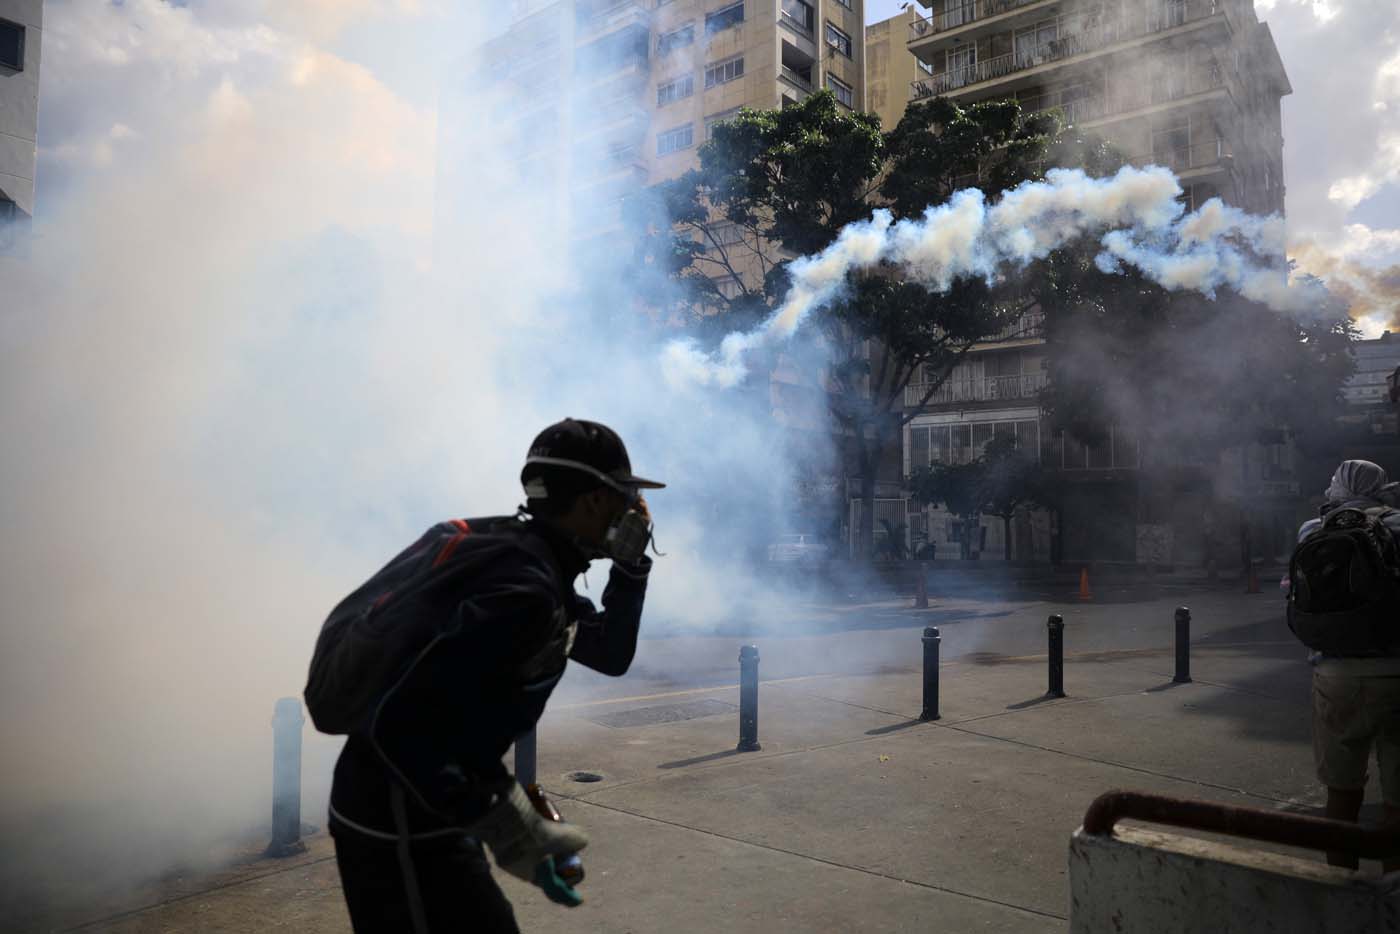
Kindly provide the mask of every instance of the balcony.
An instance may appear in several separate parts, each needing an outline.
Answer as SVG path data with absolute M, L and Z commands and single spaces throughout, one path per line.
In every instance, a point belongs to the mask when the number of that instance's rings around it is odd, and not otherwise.
M 1233 154 L 1228 141 L 1222 138 L 1213 138 L 1179 146 L 1160 146 L 1151 153 L 1130 158 L 1129 162 L 1136 166 L 1159 165 L 1167 168 L 1177 175 L 1196 170 L 1222 168 L 1233 160 Z
M 1043 2 L 1043 0 L 963 0 L 949 0 L 944 11 L 926 18 L 916 15 L 910 25 L 909 44 L 919 40 L 1028 6 Z
M 1115 49 L 1140 39 L 1224 14 L 1218 0 L 1182 0 L 1151 5 L 1143 18 L 1112 15 L 1094 10 L 1055 17 L 1053 29 L 1056 38 L 981 61 L 972 62 L 911 82 L 910 101 L 916 101 L 931 97 L 959 93 L 974 86 L 1003 79 L 1009 76 L 1087 55 Z
M 780 66 L 780 77 L 798 89 L 807 92 L 811 92 L 813 88 L 810 75 L 810 70 L 805 74 L 797 70 L 786 65 Z
M 1065 100 L 1057 93 L 1048 93 L 1018 100 L 1024 111 L 1034 113 L 1060 110 L 1069 124 L 1082 125 L 1111 119 L 1137 111 L 1172 103 L 1215 91 L 1228 91 L 1224 70 L 1217 66 L 1212 66 L 1204 69 L 1187 71 L 1180 80 L 1161 83 L 1115 79 L 1113 89 L 1109 92 Z
M 1000 376 L 975 379 L 950 379 L 941 384 L 926 403 L 922 401 L 929 388 L 929 384 L 909 384 L 905 390 L 905 407 L 914 407 L 961 403 L 1015 401 L 1034 401 L 1048 384 L 1048 375 L 1042 372 L 1007 376 Z
M 580 114 L 575 117 L 574 134 L 581 142 L 601 135 L 615 144 L 636 143 L 645 135 L 650 125 L 650 113 L 635 101 L 622 101 L 587 114 Z
M 587 6 L 580 3 L 576 9 L 576 39 L 583 41 L 633 25 L 649 28 L 651 14 L 644 0 L 624 0 L 610 3 L 605 1 Z
M 1040 312 L 1028 312 L 1021 315 L 1014 321 L 993 334 L 981 339 L 978 344 L 991 344 L 1025 340 L 1040 340 L 1045 316 Z

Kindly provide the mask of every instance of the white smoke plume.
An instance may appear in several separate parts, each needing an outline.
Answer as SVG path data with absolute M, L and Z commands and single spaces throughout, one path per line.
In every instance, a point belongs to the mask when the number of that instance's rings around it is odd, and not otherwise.
M 675 380 L 725 387 L 737 384 L 746 375 L 745 356 L 753 347 L 789 339 L 812 313 L 841 294 L 848 273 L 888 263 L 910 279 L 942 292 L 957 279 L 973 276 L 992 280 L 1082 238 L 1097 235 L 1103 247 L 1096 264 L 1107 274 L 1130 265 L 1169 290 L 1191 290 L 1210 297 L 1226 287 L 1279 311 L 1300 312 L 1318 305 L 1323 296 L 1317 285 L 1291 284 L 1282 268 L 1283 222 L 1278 216 L 1256 217 L 1212 199 L 1188 214 L 1177 199 L 1183 193 L 1174 175 L 1164 167 L 1125 167 L 1109 178 L 1094 178 L 1077 169 L 1050 169 L 1044 181 L 1025 182 L 988 204 L 980 189 L 957 191 L 946 204 L 929 208 L 921 219 L 894 222 L 889 210 L 877 209 L 869 220 L 848 225 L 831 245 L 814 255 L 797 259 L 790 266 L 792 288 L 781 307 L 757 329 L 727 335 L 716 353 L 707 353 L 690 340 L 675 340 L 664 350 L 669 372 Z

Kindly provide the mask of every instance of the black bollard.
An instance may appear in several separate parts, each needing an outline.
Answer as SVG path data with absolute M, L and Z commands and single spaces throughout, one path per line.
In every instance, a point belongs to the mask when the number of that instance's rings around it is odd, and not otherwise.
M 1188 607 L 1183 607 L 1176 608 L 1175 615 L 1175 674 L 1173 678 L 1173 683 L 1191 683 L 1189 646 L 1191 614 Z
M 272 837 L 266 851 L 267 856 L 283 857 L 305 852 L 306 848 L 301 839 L 301 757 L 303 717 L 300 698 L 287 696 L 276 701 L 272 723 L 274 734 Z
M 761 749 L 758 739 L 758 674 L 759 654 L 756 646 L 750 645 L 741 647 L 739 658 L 741 670 L 740 697 L 740 736 L 737 751 L 756 751 Z
M 919 719 L 923 721 L 940 720 L 939 707 L 939 672 L 941 637 L 937 627 L 926 627 L 923 631 L 922 641 L 923 645 L 923 698 L 922 709 Z
M 518 737 L 514 745 L 514 769 L 516 778 L 523 787 L 537 783 L 537 738 L 536 731 L 533 727 L 529 732 Z
M 1063 685 L 1063 640 L 1064 624 L 1062 616 L 1056 614 L 1050 616 L 1047 623 L 1049 646 L 1049 688 L 1047 692 L 1047 697 L 1059 698 L 1065 696 Z

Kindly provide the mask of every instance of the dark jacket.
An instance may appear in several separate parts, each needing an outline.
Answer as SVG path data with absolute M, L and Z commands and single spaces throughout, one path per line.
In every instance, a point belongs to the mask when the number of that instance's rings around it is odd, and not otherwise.
M 480 549 L 483 559 L 442 603 L 442 612 L 454 614 L 469 606 L 471 620 L 416 661 L 387 695 L 370 730 L 350 734 L 336 767 L 331 797 L 332 821 L 377 836 L 397 836 L 389 799 L 395 781 L 407 790 L 408 828 L 415 837 L 457 831 L 484 813 L 496 796 L 514 780 L 501 761 L 514 741 L 535 726 L 570 657 L 609 676 L 626 673 L 635 651 L 650 559 L 627 571 L 615 564 L 602 597 L 603 610 L 573 591 L 573 580 L 589 563 L 569 539 L 542 523 L 507 517 L 466 520 L 472 531 L 458 547 Z

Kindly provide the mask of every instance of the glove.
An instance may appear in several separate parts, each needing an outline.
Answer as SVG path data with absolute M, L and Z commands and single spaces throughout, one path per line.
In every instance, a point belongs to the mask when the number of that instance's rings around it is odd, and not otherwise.
M 489 847 L 499 868 L 515 877 L 540 887 L 551 900 L 572 906 L 582 901 L 576 892 L 558 877 L 552 857 L 575 854 L 588 845 L 587 833 L 572 823 L 547 820 L 538 813 L 519 784 L 512 781 L 509 791 L 482 817 L 466 830 Z

